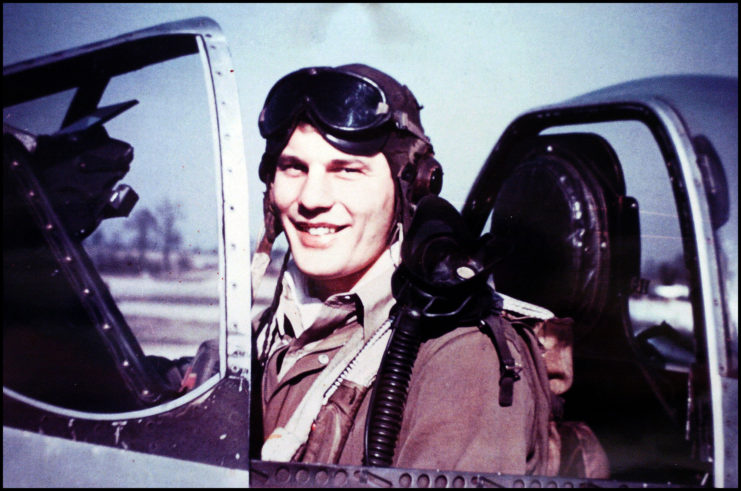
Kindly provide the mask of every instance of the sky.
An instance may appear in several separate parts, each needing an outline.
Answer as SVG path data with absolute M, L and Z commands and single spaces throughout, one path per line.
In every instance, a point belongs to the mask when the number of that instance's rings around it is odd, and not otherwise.
M 592 90 L 631 79 L 666 74 L 699 73 L 738 77 L 738 4 L 374 4 L 370 3 L 294 4 L 7 4 L 3 4 L 3 65 L 109 38 L 156 24 L 198 16 L 209 16 L 221 26 L 231 50 L 239 92 L 251 199 L 251 230 L 256 230 L 261 218 L 260 198 L 263 186 L 255 176 L 264 144 L 257 131 L 257 118 L 268 90 L 278 78 L 301 67 L 361 62 L 380 68 L 410 87 L 423 107 L 422 122 L 445 172 L 442 194 L 459 209 L 480 168 L 507 124 L 526 109 L 564 100 Z

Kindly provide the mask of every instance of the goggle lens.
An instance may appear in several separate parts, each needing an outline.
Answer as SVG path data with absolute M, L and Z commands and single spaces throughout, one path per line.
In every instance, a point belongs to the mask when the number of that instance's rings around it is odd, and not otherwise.
M 389 117 L 384 94 L 377 86 L 361 77 L 332 70 L 319 70 L 315 69 L 296 72 L 285 77 L 276 84 L 269 94 L 260 118 L 259 126 L 262 137 L 267 138 L 290 125 L 299 111 L 308 109 L 318 122 L 332 130 L 351 133 L 375 128 L 384 123 Z
M 366 129 L 373 126 L 379 122 L 378 108 L 383 101 L 383 95 L 379 89 L 360 79 L 348 76 L 325 76 L 315 79 L 315 88 L 311 100 L 314 104 L 314 109 L 323 122 L 334 128 L 347 131 Z

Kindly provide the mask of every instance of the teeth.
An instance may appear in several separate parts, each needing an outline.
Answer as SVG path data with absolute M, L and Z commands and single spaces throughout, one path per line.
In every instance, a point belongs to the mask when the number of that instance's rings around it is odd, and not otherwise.
M 296 228 L 311 235 L 316 236 L 321 236 L 335 233 L 339 231 L 342 227 L 338 226 L 324 225 L 313 225 L 298 223 L 296 223 Z
M 311 227 L 313 228 L 308 228 L 307 232 L 311 235 L 317 236 L 324 235 L 336 232 L 336 228 L 324 227 Z

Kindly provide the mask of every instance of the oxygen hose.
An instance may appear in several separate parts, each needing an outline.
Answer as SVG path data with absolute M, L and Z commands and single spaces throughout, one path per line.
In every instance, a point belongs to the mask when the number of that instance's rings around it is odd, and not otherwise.
M 485 280 L 490 270 L 486 267 L 489 242 L 477 240 L 470 235 L 457 210 L 442 198 L 430 195 L 420 200 L 402 247 L 402 262 L 391 277 L 392 292 L 397 302 L 391 315 L 393 332 L 380 366 L 371 397 L 365 432 L 365 448 L 364 465 L 391 467 L 400 430 L 413 367 L 423 338 L 433 337 L 463 325 L 473 325 L 492 311 L 493 298 Z
M 394 321 L 393 333 L 380 368 L 370 402 L 371 411 L 367 420 L 366 439 L 365 465 L 374 466 L 391 466 L 397 439 L 400 431 L 405 403 L 413 366 L 421 343 L 421 337 L 419 332 L 420 314 L 416 311 L 403 306 Z

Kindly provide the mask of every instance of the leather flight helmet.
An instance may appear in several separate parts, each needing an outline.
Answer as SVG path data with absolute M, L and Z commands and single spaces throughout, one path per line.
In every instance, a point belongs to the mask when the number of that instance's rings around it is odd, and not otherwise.
M 416 203 L 426 194 L 439 194 L 442 184 L 442 168 L 434 158 L 433 148 L 422 127 L 420 113 L 422 107 L 409 89 L 387 74 L 365 64 L 349 64 L 333 68 L 323 67 L 305 68 L 292 73 L 277 82 L 269 94 L 260 117 L 261 132 L 266 139 L 266 146 L 259 168 L 259 175 L 268 190 L 273 180 L 276 162 L 297 124 L 303 121 L 310 123 L 321 132 L 327 142 L 344 152 L 369 155 L 381 151 L 388 160 L 393 175 L 396 179 L 396 213 L 397 221 L 408 227 Z M 388 117 L 380 119 L 380 124 L 352 133 L 339 129 L 321 117 L 322 104 L 326 105 L 332 102 L 332 98 L 322 94 L 319 103 L 307 102 L 311 97 L 292 87 L 288 90 L 280 85 L 285 80 L 306 73 L 313 75 L 328 73 L 350 74 L 375 85 L 384 94 L 383 111 Z M 290 116 L 284 118 L 280 130 L 266 135 L 264 129 L 267 111 L 271 103 Z M 274 236 L 280 233 L 279 224 L 273 215 L 274 211 L 266 193 L 265 211 L 266 217 L 266 233 Z M 286 98 L 293 97 L 297 100 L 276 104 L 272 100 L 284 94 L 290 94 Z M 332 107 L 333 112 L 339 112 L 342 108 Z M 326 85 L 318 89 L 326 93 Z M 345 102 L 348 98 L 344 98 L 335 105 Z

